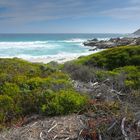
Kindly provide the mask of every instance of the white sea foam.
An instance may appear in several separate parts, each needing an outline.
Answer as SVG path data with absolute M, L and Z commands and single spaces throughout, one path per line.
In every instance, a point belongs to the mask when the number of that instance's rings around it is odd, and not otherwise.
M 15 48 L 21 48 L 25 49 L 38 48 L 46 48 L 50 49 L 60 46 L 59 43 L 75 43 L 77 45 L 82 45 L 85 40 L 86 42 L 86 39 L 82 39 L 76 38 L 78 39 L 63 40 L 58 40 L 54 41 L 50 40 L 46 41 L 40 41 L 24 42 L 0 42 L 0 49 L 4 49 Z
M 104 40 L 105 41 L 111 39 L 109 38 L 97 38 L 99 41 Z
M 64 62 L 72 60 L 78 58 L 78 57 L 88 55 L 98 51 L 100 50 L 94 51 L 87 51 L 92 47 L 84 46 L 82 43 L 88 39 L 73 38 L 75 39 L 63 40 L 57 40 L 37 41 L 33 41 L 27 42 L 29 41 L 23 42 L 0 42 L 0 53 L 1 51 L 0 57 L 5 58 L 13 58 L 15 57 L 20 58 L 33 62 L 40 62 L 47 63 L 51 61 L 55 61 L 59 63 L 64 63 Z M 81 53 L 80 50 L 77 54 L 77 52 L 73 50 L 70 52 L 66 52 L 66 48 L 64 53 L 62 49 L 62 48 L 66 46 L 68 44 L 72 44 L 70 43 L 81 46 Z M 55 51 L 53 50 L 58 49 L 54 55 L 50 55 L 49 51 L 48 50 L 51 49 L 55 49 L 50 51 Z M 28 52 L 27 50 L 31 50 L 29 52 L 30 53 L 26 53 Z M 41 54 L 37 53 L 36 52 L 40 51 L 40 53 Z M 85 48 L 85 51 L 83 51 L 83 48 Z M 58 50 L 61 49 L 61 52 Z M 44 52 L 46 52 L 45 55 L 44 54 Z M 23 50 L 24 51 L 21 51 L 19 50 Z M 42 55 L 41 52 L 42 52 L 43 52 Z M 63 43 L 65 44 L 60 44 Z M 4 50 L 6 49 L 7 51 Z M 5 53 L 2 53 L 3 52 Z
M 28 49 L 35 48 L 46 48 L 50 49 L 56 47 L 58 44 L 53 45 L 51 44 L 47 41 L 35 41 L 31 42 L 0 42 L 0 49 L 5 48 L 23 48 L 25 49 L 30 48 Z
M 84 56 L 89 55 L 100 51 L 102 50 L 95 50 L 97 51 L 92 52 L 94 51 L 89 51 L 82 53 L 71 53 L 61 52 L 55 55 L 40 56 L 36 57 L 30 57 L 29 59 L 25 59 L 32 62 L 40 62 L 47 63 L 53 61 L 55 61 L 59 63 L 63 63 L 67 61 L 69 61 L 75 59 L 76 59 L 81 56 Z
M 50 43 L 82 43 L 88 39 L 73 38 L 75 39 L 62 40 L 55 40 L 54 41 L 52 40 L 47 41 Z
M 15 58 L 13 57 L 21 58 L 27 60 L 31 62 L 35 62 L 48 63 L 52 61 L 55 61 L 59 63 L 64 63 L 64 62 L 72 60 L 77 58 L 81 56 L 84 56 L 89 55 L 100 51 L 102 50 L 95 50 L 97 51 L 92 52 L 94 51 L 87 51 L 83 53 L 73 53 L 59 52 L 58 54 L 54 55 L 44 55 L 36 56 L 21 54 L 22 55 L 8 56 L 4 56 L 1 58 Z
M 88 39 L 84 39 L 76 38 L 75 39 L 65 40 L 65 42 L 72 42 L 77 43 L 81 43 L 87 40 Z

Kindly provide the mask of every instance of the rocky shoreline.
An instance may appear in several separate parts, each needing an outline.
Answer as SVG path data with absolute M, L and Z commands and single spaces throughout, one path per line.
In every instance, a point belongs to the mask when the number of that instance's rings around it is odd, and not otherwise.
M 85 47 L 86 46 L 94 47 L 94 49 L 90 49 L 90 51 L 93 51 L 97 49 L 105 49 L 114 47 L 123 46 L 127 46 L 140 45 L 140 37 L 130 38 L 132 37 L 126 37 L 122 38 L 112 38 L 108 40 L 99 40 L 95 38 L 91 40 L 89 40 L 83 43 Z

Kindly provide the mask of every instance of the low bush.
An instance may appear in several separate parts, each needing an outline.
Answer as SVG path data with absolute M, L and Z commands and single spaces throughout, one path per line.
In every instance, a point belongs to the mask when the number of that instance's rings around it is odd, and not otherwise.
M 72 79 L 74 80 L 78 80 L 84 82 L 95 81 L 96 79 L 96 75 L 95 73 L 96 69 L 90 68 L 90 67 L 79 64 L 76 64 L 72 62 L 67 62 L 69 63 L 65 63 L 62 70 L 65 72 L 69 73 L 70 74 Z
M 0 123 L 3 123 L 12 118 L 10 117 L 13 117 L 13 113 L 15 112 L 14 108 L 15 110 L 14 106 L 14 102 L 12 98 L 6 95 L 0 95 Z
M 125 66 L 130 65 L 140 66 L 140 46 L 122 46 L 124 47 L 119 47 L 108 49 L 104 51 L 98 53 L 83 57 L 78 60 L 75 61 L 75 63 L 80 64 L 86 65 L 92 67 L 97 67 L 105 69 L 112 70 L 116 68 Z
M 46 65 L 42 64 L 29 63 L 20 59 L 15 58 L 13 59 L 0 59 L 0 120 L 1 124 L 7 123 L 29 114 L 38 113 L 42 113 L 48 115 L 59 115 L 71 113 L 79 110 L 84 104 L 86 100 L 87 99 L 83 96 L 76 93 L 72 87 L 72 85 L 70 77 L 65 73 L 56 68 L 52 68 L 50 64 Z
M 83 57 L 82 57 L 77 60 L 71 62 L 65 63 L 62 69 L 64 71 L 69 73 L 72 79 L 81 81 L 86 82 L 92 81 L 93 82 L 102 82 L 107 79 L 111 81 L 114 88 L 120 90 L 124 90 L 139 89 L 140 87 L 140 46 L 124 46 L 122 47 L 112 48 L 98 53 Z
M 140 67 L 138 66 L 124 66 L 126 67 L 121 67 L 113 70 L 113 72 L 122 73 L 123 73 L 125 77 L 125 82 L 124 80 L 126 87 L 126 88 L 135 89 L 136 89 L 140 88 Z
M 63 90 L 56 93 L 47 93 L 46 96 L 46 103 L 42 105 L 42 108 L 41 109 L 44 114 L 51 115 L 59 115 L 68 114 L 70 113 L 79 111 L 84 105 L 85 107 L 85 105 L 87 101 L 86 97 L 82 96 L 74 91 L 70 90 L 67 90 L 63 91 Z

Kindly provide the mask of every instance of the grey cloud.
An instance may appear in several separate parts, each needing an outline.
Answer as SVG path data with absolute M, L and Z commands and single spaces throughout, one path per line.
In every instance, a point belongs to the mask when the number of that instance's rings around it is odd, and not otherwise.
M 115 18 L 128 19 L 134 19 L 140 18 L 140 8 L 139 4 L 138 4 L 140 0 L 129 0 L 130 5 L 126 5 L 126 7 L 120 8 L 113 8 L 109 7 L 108 9 L 103 7 L 105 6 L 103 5 L 110 1 L 108 0 L 56 0 L 6 0 L 0 0 L 0 7 L 4 7 L 8 9 L 6 12 L 1 12 L 0 15 L 0 24 L 24 24 L 36 21 L 51 20 L 65 18 L 76 18 L 85 17 L 90 16 L 88 17 L 101 16 L 106 16 Z
M 12 2 L 9 0 L 2 0 L 0 1 L 0 5 L 1 5 L 9 7 L 9 12 L 3 13 L 0 14 L 1 18 L 2 17 L 10 17 L 14 19 L 8 21 L 11 23 L 12 22 L 29 22 L 33 20 L 35 21 L 42 20 L 47 20 L 59 18 L 66 18 L 64 17 L 71 18 L 80 17 L 93 15 L 96 14 L 96 10 L 99 5 L 97 5 L 97 0 L 92 0 L 94 1 L 88 0 L 47 0 L 39 0 L 41 1 L 35 0 L 12 0 Z M 99 0 L 98 3 L 100 3 Z M 5 20 L 4 18 L 2 19 Z
M 110 10 L 107 10 L 101 13 L 101 14 L 115 18 L 126 19 L 139 19 L 140 17 L 140 13 L 139 15 L 140 11 L 140 7 L 138 6 L 131 6 L 133 7 L 119 8 L 114 9 Z

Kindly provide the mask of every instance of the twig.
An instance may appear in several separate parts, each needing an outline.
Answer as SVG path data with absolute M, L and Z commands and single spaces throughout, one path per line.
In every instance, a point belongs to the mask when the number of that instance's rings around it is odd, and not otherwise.
M 57 124 L 56 124 L 47 131 L 49 132 L 57 126 Z
M 127 96 L 125 94 L 121 94 L 121 92 L 119 92 L 113 89 L 111 89 L 111 92 L 113 92 L 117 94 L 118 95 L 123 96 Z
M 82 128 L 79 133 L 79 137 L 80 136 L 83 130 Z
M 125 116 L 122 120 L 121 125 L 121 129 L 123 136 L 124 134 L 125 140 L 129 140 L 129 139 L 126 132 L 125 133 L 125 128 L 124 127 L 126 118 Z
M 69 137 L 64 140 L 69 140 L 70 138 Z
M 57 121 L 54 121 L 50 124 L 52 125 Z
M 32 127 L 38 123 L 36 122 L 34 123 L 29 127 Z
M 121 94 L 121 92 L 119 92 L 113 89 L 110 90 L 112 94 L 113 92 L 117 97 L 117 99 L 121 102 L 122 102 L 119 96 L 125 96 L 125 94 Z
M 55 135 L 53 139 L 54 140 L 59 136 L 57 135 Z
M 42 131 L 40 134 L 40 139 L 43 140 L 44 140 L 42 137 Z
M 99 134 L 99 140 L 102 140 L 102 137 L 100 133 Z
M 116 120 L 107 130 L 108 131 L 112 129 L 115 125 L 117 122 Z

